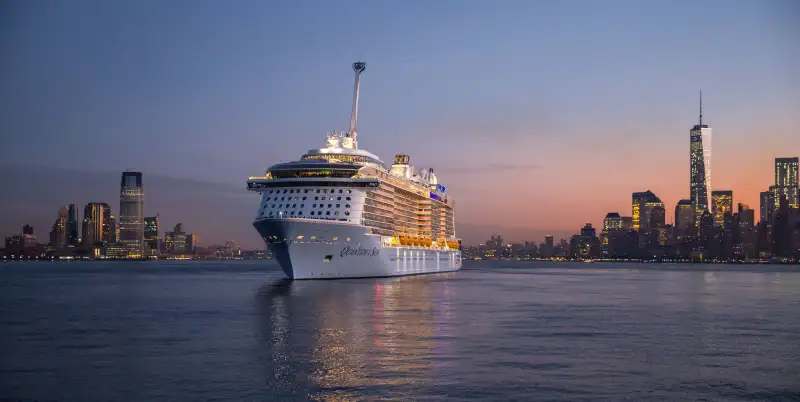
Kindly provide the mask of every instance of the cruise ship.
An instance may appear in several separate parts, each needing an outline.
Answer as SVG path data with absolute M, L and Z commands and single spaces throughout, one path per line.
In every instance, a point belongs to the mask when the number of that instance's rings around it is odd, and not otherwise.
M 293 279 L 319 279 L 385 277 L 457 271 L 462 265 L 460 242 L 455 233 L 454 200 L 447 195 L 447 188 L 439 182 L 432 169 L 415 170 L 408 155 L 397 155 L 389 167 L 375 155 L 358 147 L 356 127 L 357 120 L 360 78 L 366 67 L 365 62 L 355 62 L 353 66 L 355 77 L 353 101 L 349 130 L 328 133 L 324 147 L 310 150 L 295 161 L 277 164 L 268 168 L 263 176 L 251 177 L 246 181 L 248 190 L 261 193 L 261 201 L 253 224 L 286 275 Z

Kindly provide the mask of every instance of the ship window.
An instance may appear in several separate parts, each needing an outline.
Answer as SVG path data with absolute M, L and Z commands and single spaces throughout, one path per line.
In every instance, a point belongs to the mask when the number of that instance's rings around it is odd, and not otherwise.
M 345 214 L 347 216 L 351 215 L 350 214 L 350 212 L 349 211 L 345 211 L 344 215 Z
M 298 215 L 302 215 L 303 213 L 304 212 L 300 211 L 299 210 Z
M 336 207 L 339 208 L 340 206 L 340 204 L 336 204 Z
M 344 191 L 341 189 L 339 189 L 338 192 L 341 193 Z
M 269 201 L 271 197 L 267 197 L 265 201 Z
M 320 193 L 320 190 L 318 189 L 317 188 L 316 193 Z
M 303 208 L 304 206 L 304 204 L 302 204 L 301 203 L 300 208 Z
M 333 199 L 332 195 L 330 198 L 329 196 L 329 200 L 333 200 Z
M 292 208 L 296 208 L 297 204 L 293 204 L 292 207 Z
M 291 215 L 294 215 L 295 213 L 295 211 L 293 211 L 292 210 Z
M 287 191 L 285 188 L 283 191 L 284 195 Z
M 313 198 L 316 200 L 318 200 L 318 197 L 316 196 Z
M 306 198 L 308 197 L 304 196 L 303 195 L 302 200 L 306 200 Z
M 328 189 L 323 189 L 323 193 L 328 193 Z
M 305 188 L 304 193 L 308 193 L 308 191 L 310 190 L 306 189 Z
M 332 204 L 327 204 L 327 207 L 330 208 L 332 207 Z
M 348 188 L 347 193 L 351 193 L 353 192 L 349 189 Z
M 315 208 L 316 208 L 317 204 L 313 204 L 312 207 Z
M 346 239 L 346 241 L 350 242 L 348 241 L 352 240 L 348 237 Z
M 271 218 L 274 214 L 274 212 L 270 212 L 269 215 Z
M 350 205 L 348 204 L 345 205 L 346 208 L 350 208 Z
M 315 213 L 314 211 L 311 211 L 311 214 L 312 216 L 316 214 Z
M 346 200 L 349 201 L 351 200 L 351 197 L 347 196 L 349 197 L 346 197 Z
M 272 208 L 275 208 L 276 206 L 276 204 L 272 204 Z
M 326 215 L 330 215 L 330 211 L 328 211 L 327 210 Z
M 341 195 L 340 197 L 337 197 L 337 200 L 341 200 L 342 199 Z
M 335 211 L 334 215 L 338 216 L 339 215 L 339 211 Z

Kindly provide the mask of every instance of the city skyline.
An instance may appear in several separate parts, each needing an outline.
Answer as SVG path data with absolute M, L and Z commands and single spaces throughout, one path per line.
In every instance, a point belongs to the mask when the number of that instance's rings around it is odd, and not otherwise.
M 17 62 L 4 67 L 0 76 L 17 98 L 2 97 L 0 129 L 12 139 L 0 152 L 3 162 L 25 168 L 85 169 L 116 173 L 132 166 L 149 176 L 171 176 L 194 188 L 194 196 L 164 195 L 150 207 L 149 189 L 144 216 L 161 212 L 165 228 L 184 221 L 211 243 L 234 239 L 254 248 L 261 241 L 249 225 L 258 200 L 244 192 L 244 178 L 320 145 L 321 133 L 348 125 L 350 71 L 337 67 L 363 57 L 376 67 L 361 91 L 359 145 L 389 161 L 395 153 L 409 154 L 416 167 L 433 167 L 457 203 L 456 215 L 460 238 L 486 238 L 469 227 L 522 228 L 535 240 L 548 232 L 565 238 L 586 222 L 600 222 L 609 210 L 627 215 L 631 192 L 651 190 L 664 202 L 669 223 L 676 202 L 688 198 L 688 131 L 697 121 L 697 91 L 704 93 L 704 123 L 714 128 L 713 190 L 733 190 L 733 200 L 758 208 L 760 194 L 773 182 L 772 159 L 800 154 L 800 125 L 792 113 L 800 108 L 795 72 L 799 67 L 790 15 L 797 15 L 790 2 L 678 2 L 669 7 L 618 2 L 572 10 L 562 6 L 510 2 L 490 9 L 476 2 L 409 5 L 405 11 L 387 5 L 319 6 L 313 14 L 301 8 L 247 3 L 237 11 L 202 3 L 186 16 L 181 5 L 108 4 L 100 14 L 96 2 L 79 2 L 77 6 L 10 3 L 15 17 L 7 27 L 16 41 L 0 44 Z M 53 223 L 59 205 L 95 201 L 115 205 L 112 183 L 100 194 L 51 199 L 45 224 L 35 222 L 33 206 L 19 204 L 34 196 L 31 188 L 4 198 L 2 231 L 16 233 L 22 223 L 32 223 L 39 232 Z M 334 15 L 354 23 L 338 31 L 323 23 Z M 699 13 L 707 17 L 703 24 L 691 24 L 685 15 Z M 203 211 L 214 211 L 213 224 L 202 218 Z M 259 16 L 282 20 L 266 24 Z M 76 186 L 91 187 L 76 177 Z M 575 28 L 564 32 L 564 20 Z M 91 163 L 78 156 L 91 153 Z

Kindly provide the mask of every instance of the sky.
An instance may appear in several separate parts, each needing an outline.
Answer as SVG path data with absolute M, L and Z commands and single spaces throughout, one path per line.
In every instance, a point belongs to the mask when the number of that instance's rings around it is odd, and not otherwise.
M 352 1 L 71 1 L 15 0 L 0 3 L 0 161 L 9 173 L 28 166 L 39 172 L 120 172 L 131 167 L 144 172 L 146 199 L 174 199 L 153 193 L 170 188 L 148 189 L 148 176 L 191 182 L 197 190 L 181 199 L 145 204 L 145 215 L 160 213 L 168 228 L 183 219 L 160 211 L 191 209 L 223 217 L 259 207 L 257 197 L 244 192 L 244 180 L 277 163 L 296 159 L 307 150 L 323 146 L 326 132 L 347 127 L 350 115 L 354 60 L 368 63 L 360 86 L 359 145 L 391 163 L 394 154 L 409 154 L 416 168 L 433 167 L 456 201 L 458 224 L 473 231 L 460 236 L 486 236 L 493 231 L 513 231 L 515 240 L 540 240 L 545 233 L 567 236 L 589 221 L 600 227 L 607 211 L 630 215 L 631 193 L 650 189 L 665 202 L 669 222 L 676 202 L 689 196 L 689 130 L 698 120 L 698 91 L 703 90 L 704 122 L 712 127 L 712 189 L 734 190 L 734 200 L 758 208 L 758 194 L 773 182 L 773 158 L 800 154 L 800 4 L 791 0 L 726 0 L 657 2 L 568 0 L 559 2 L 526 0 Z M 52 192 L 52 205 L 40 211 L 1 205 L 0 230 L 6 235 L 18 232 L 23 222 L 45 222 L 39 233 L 44 236 L 60 205 L 70 202 L 106 201 L 117 210 L 119 179 L 108 180 L 107 200 L 80 199 L 88 175 L 73 178 L 76 197 Z M 258 245 L 259 238 L 247 219 L 232 219 L 223 233 L 244 245 Z M 183 223 L 209 242 L 221 242 L 220 228 L 199 220 Z M 229 186 L 237 202 L 209 202 L 221 186 Z M 19 206 L 34 192 L 32 183 L 6 198 Z

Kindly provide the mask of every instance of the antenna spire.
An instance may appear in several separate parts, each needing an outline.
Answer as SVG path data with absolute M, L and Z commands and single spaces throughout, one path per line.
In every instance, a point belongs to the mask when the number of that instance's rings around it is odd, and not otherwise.
M 699 102 L 700 100 L 699 107 L 699 112 L 700 110 L 699 119 L 699 124 L 702 129 L 703 123 L 702 104 L 702 89 L 700 92 Z

